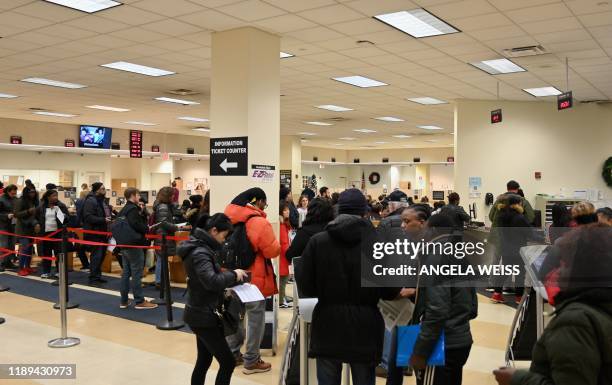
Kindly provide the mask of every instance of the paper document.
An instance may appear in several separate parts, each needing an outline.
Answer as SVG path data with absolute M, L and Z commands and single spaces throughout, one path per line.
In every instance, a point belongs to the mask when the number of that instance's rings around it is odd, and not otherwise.
M 244 284 L 240 285 L 230 288 L 233 290 L 243 303 L 259 301 L 266 300 L 258 288 L 254 285 L 249 283 Z
M 60 223 L 64 224 L 65 216 L 65 215 L 59 208 L 56 213 L 56 216 Z
M 184 223 L 179 223 L 175 224 L 176 226 L 181 227 L 187 226 L 189 224 L 186 222 L 182 222 Z

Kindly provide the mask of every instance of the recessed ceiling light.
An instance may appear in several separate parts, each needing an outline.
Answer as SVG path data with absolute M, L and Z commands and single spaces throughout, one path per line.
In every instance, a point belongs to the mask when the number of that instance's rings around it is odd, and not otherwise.
M 210 132 L 210 128 L 204 127 L 199 127 L 191 129 L 194 131 L 205 132 Z
M 378 144 L 385 144 L 389 142 L 384 141 L 378 141 L 373 143 Z
M 23 79 L 20 81 L 31 83 L 51 86 L 72 89 L 78 89 L 88 87 L 80 84 L 64 82 L 55 80 L 41 78 L 34 78 L 29 78 Z
M 103 67 L 119 70 L 155 77 L 175 74 L 175 72 L 165 70 L 132 63 L 127 62 L 123 61 L 118 61 L 120 62 L 116 62 L 100 65 Z
M 388 85 L 388 84 L 376 80 L 361 76 L 348 76 L 344 77 L 336 77 L 331 79 L 362 88 L 366 88 L 384 86 Z
M 0 98 L 6 98 L 8 99 L 17 98 L 18 96 L 10 94 L 8 94 L 0 93 Z
M 114 7 L 121 5 L 123 4 L 119 2 L 111 0 L 45 0 L 45 1 L 74 9 L 88 13 L 93 13 Z
M 307 122 L 303 122 L 306 124 L 318 126 L 329 126 L 334 125 L 331 123 L 315 121 L 309 121 Z
M 376 130 L 366 129 L 355 129 L 352 131 L 356 132 L 365 133 L 373 133 L 377 132 Z
M 419 97 L 415 98 L 407 98 L 407 100 L 420 104 L 426 105 L 430 105 L 447 104 L 448 102 L 438 99 L 430 97 Z
M 403 139 L 407 138 L 411 138 L 413 136 L 409 135 L 399 134 L 401 135 L 393 135 L 393 137 Z
M 305 143 L 306 142 L 310 142 L 310 140 L 306 139 L 301 139 L 300 138 L 301 142 Z
M 99 105 L 89 105 L 91 106 L 86 106 L 86 108 L 96 109 L 109 111 L 120 112 L 125 112 L 130 111 L 130 109 L 114 107 Z
M 282 58 L 280 59 L 293 57 L 296 55 L 290 54 L 292 53 L 282 52 L 281 50 L 280 54 L 280 58 Z
M 378 117 L 374 118 L 374 119 L 387 122 L 402 122 L 405 120 L 400 118 L 389 116 L 385 116 L 383 117 Z
M 307 136 L 313 136 L 317 135 L 316 133 L 308 132 L 300 132 L 299 134 Z
M 186 116 L 182 116 L 177 118 L 177 119 L 186 121 L 203 122 L 209 122 L 209 119 L 203 118 L 194 117 Z
M 78 115 L 72 114 L 60 113 L 44 111 L 37 111 L 33 114 L 48 116 L 63 117 L 68 118 L 75 117 Z
M 201 104 L 198 102 L 178 99 L 166 97 L 156 97 L 155 100 L 167 103 L 171 103 L 185 105 L 196 105 Z
M 550 86 L 547 87 L 533 88 L 522 89 L 526 92 L 536 97 L 554 96 L 559 95 L 563 92 L 554 87 Z
M 135 125 L 152 126 L 156 125 L 156 123 L 152 123 L 139 121 L 127 121 L 123 123 Z
M 472 65 L 492 75 L 504 74 L 520 72 L 525 72 L 525 69 L 517 65 L 508 59 L 503 58 L 501 59 L 487 60 L 478 62 L 474 62 L 470 63 Z
M 416 127 L 419 128 L 427 130 L 442 130 L 444 129 L 438 126 L 432 125 L 420 125 Z
M 342 140 L 346 140 L 350 141 L 355 140 L 357 139 L 353 137 L 341 137 L 338 139 Z
M 333 111 L 337 112 L 341 112 L 352 111 L 353 109 L 345 107 L 333 105 L 320 105 L 315 107 L 317 107 L 318 108 Z
M 456 33 L 460 31 L 422 8 L 418 8 L 407 11 L 402 11 L 374 16 L 374 18 L 414 37 L 418 38 Z
M 345 144 L 343 143 L 334 143 L 335 146 L 342 146 Z
M 437 142 L 437 140 L 431 139 L 427 139 L 429 140 L 425 140 L 425 142 L 433 143 Z

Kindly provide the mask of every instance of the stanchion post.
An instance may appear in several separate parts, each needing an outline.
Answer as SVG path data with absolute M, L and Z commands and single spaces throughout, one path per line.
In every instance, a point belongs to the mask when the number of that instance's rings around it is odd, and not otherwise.
M 61 265 L 60 272 L 59 299 L 60 309 L 61 331 L 61 337 L 52 340 L 48 342 L 48 346 L 52 348 L 63 348 L 70 347 L 80 344 L 80 338 L 70 337 L 67 336 L 67 287 L 66 283 L 67 279 L 67 270 L 65 267 L 66 263 L 65 258 L 65 247 L 58 255 L 58 260 L 60 267 Z
M 163 287 L 166 309 L 166 319 L 155 326 L 161 330 L 176 330 L 181 328 L 185 325 L 182 321 L 174 320 L 173 315 L 171 291 L 168 262 L 167 241 L 166 235 L 164 233 L 162 236 L 161 252 L 162 260 L 162 273 Z
M 64 255 L 63 262 L 62 264 L 58 259 L 57 263 L 59 270 L 63 271 L 66 278 L 63 283 L 65 287 L 66 299 L 66 308 L 71 309 L 79 307 L 79 304 L 70 301 L 69 296 L 69 287 L 70 283 L 68 282 L 67 259 L 66 261 L 67 251 L 67 244 L 68 240 L 66 227 L 64 226 L 61 232 L 61 254 Z M 60 309 L 60 304 L 59 302 L 53 305 L 54 309 Z M 61 280 L 57 285 L 61 284 Z

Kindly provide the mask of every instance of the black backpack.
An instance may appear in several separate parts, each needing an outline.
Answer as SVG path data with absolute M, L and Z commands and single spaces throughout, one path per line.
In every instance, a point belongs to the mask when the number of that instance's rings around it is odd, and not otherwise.
M 246 223 L 251 218 L 256 215 L 248 216 L 245 221 L 234 224 L 233 231 L 223 244 L 219 256 L 219 263 L 223 268 L 231 270 L 238 269 L 249 269 L 253 264 L 256 258 L 256 254 L 247 236 Z
M 127 211 L 124 207 L 119 214 L 119 215 L 111 225 L 111 232 L 113 237 L 118 244 L 123 245 L 144 245 L 144 239 L 143 235 L 134 230 L 130 225 L 127 219 Z

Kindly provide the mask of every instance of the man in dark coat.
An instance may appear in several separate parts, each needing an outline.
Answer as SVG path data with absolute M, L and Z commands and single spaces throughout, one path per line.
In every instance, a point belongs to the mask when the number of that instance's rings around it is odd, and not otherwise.
M 299 226 L 299 213 L 295 205 L 291 194 L 291 190 L 285 187 L 281 187 L 280 192 L 280 202 L 287 202 L 290 211 L 290 215 L 289 220 L 292 228 L 297 229 Z
M 83 230 L 89 230 L 107 232 L 109 224 L 111 220 L 111 210 L 105 202 L 106 191 L 102 182 L 94 182 L 91 187 L 91 191 L 84 201 L 82 213 Z M 107 246 L 91 246 L 91 256 L 89 282 L 93 284 L 100 284 L 108 282 L 101 277 L 101 268 L 106 252 Z M 84 234 L 84 240 L 104 243 L 108 241 L 108 236 L 95 234 Z

